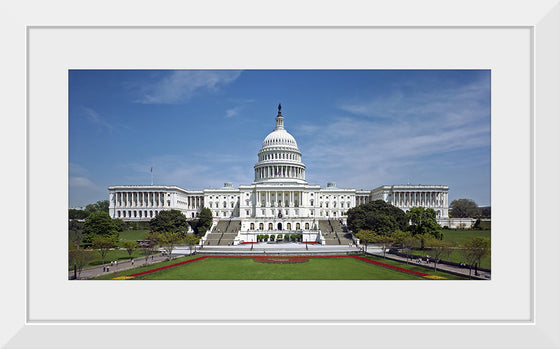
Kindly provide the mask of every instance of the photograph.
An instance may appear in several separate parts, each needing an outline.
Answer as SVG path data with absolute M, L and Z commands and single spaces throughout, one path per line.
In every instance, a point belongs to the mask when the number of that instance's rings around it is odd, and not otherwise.
M 560 348 L 560 281 L 557 226 L 560 167 L 560 103 L 560 0 L 501 2 L 420 2 L 282 3 L 272 7 L 258 2 L 111 3 L 110 7 L 31 1 L 11 5 L 4 18 L 4 116 L 2 127 L 5 234 L 6 251 L 0 337 L 1 348 L 143 348 L 189 346 L 200 348 L 344 348 L 350 346 L 389 348 Z
M 491 280 L 491 69 L 363 70 L 359 69 L 317 70 L 210 70 L 68 69 L 68 280 L 439 280 Z

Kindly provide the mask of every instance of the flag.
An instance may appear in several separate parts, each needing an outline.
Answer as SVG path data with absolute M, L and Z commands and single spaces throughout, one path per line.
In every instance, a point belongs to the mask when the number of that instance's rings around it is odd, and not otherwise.
M 152 174 L 152 168 L 151 166 L 150 171 Z

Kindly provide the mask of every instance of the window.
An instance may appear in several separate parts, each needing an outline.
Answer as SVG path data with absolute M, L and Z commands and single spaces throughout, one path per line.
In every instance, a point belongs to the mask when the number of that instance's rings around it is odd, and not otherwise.
M 300 223 L 296 223 L 296 230 L 300 230 Z
M 227 206 L 227 204 L 225 200 L 223 203 L 223 208 L 226 208 Z
M 235 203 L 231 202 L 231 208 L 234 208 L 234 204 Z
M 253 222 L 252 224 L 251 222 L 250 226 L 250 230 L 254 230 L 254 226 L 255 227 Z
M 263 208 L 262 213 L 263 217 L 265 214 L 265 210 Z
M 309 223 L 305 223 L 305 230 L 309 230 Z

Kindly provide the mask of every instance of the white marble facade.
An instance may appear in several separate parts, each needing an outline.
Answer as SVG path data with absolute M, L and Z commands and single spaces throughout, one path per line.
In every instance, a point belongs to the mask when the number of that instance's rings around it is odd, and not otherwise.
M 448 219 L 448 187 L 444 185 L 385 185 L 369 190 L 343 189 L 337 187 L 335 183 L 329 183 L 323 189 L 318 185 L 311 185 L 306 182 L 305 172 L 306 167 L 302 161 L 302 154 L 295 139 L 284 127 L 284 118 L 279 107 L 274 130 L 264 140 L 262 146 L 258 153 L 258 161 L 254 166 L 254 180 L 252 184 L 233 187 L 232 183 L 225 183 L 222 188 L 198 190 L 188 190 L 176 186 L 156 185 L 115 185 L 109 187 L 110 215 L 114 218 L 120 218 L 126 221 L 136 221 L 149 220 L 163 210 L 175 209 L 183 212 L 188 219 L 196 218 L 203 207 L 209 208 L 213 214 L 215 223 L 221 219 L 241 219 L 240 235 L 244 241 L 251 241 L 253 235 L 261 231 L 307 231 L 316 229 L 318 219 L 336 219 L 345 223 L 348 209 L 375 200 L 384 200 L 406 211 L 415 206 L 432 207 L 438 214 L 438 220 Z

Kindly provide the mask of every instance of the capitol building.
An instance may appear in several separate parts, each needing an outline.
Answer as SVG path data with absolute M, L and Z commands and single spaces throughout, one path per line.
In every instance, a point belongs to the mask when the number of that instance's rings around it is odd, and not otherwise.
M 302 234 L 304 240 L 325 243 L 328 232 L 344 231 L 348 209 L 376 200 L 383 200 L 407 212 L 411 207 L 420 206 L 435 209 L 439 225 L 452 227 L 453 223 L 448 214 L 448 185 L 383 185 L 370 190 L 359 190 L 352 188 L 338 188 L 335 183 L 329 183 L 324 187 L 306 182 L 306 169 L 302 154 L 294 137 L 286 130 L 281 108 L 279 104 L 274 130 L 266 136 L 257 154 L 258 160 L 254 166 L 254 182 L 236 188 L 230 183 L 225 183 L 222 188 L 214 189 L 192 190 L 166 185 L 114 185 L 109 187 L 110 216 L 128 221 L 148 221 L 163 210 L 178 209 L 189 219 L 196 218 L 203 207 L 209 208 L 214 216 L 213 225 L 201 243 L 229 244 L 233 245 L 257 241 L 258 234 L 274 234 L 278 237 L 290 232 Z

